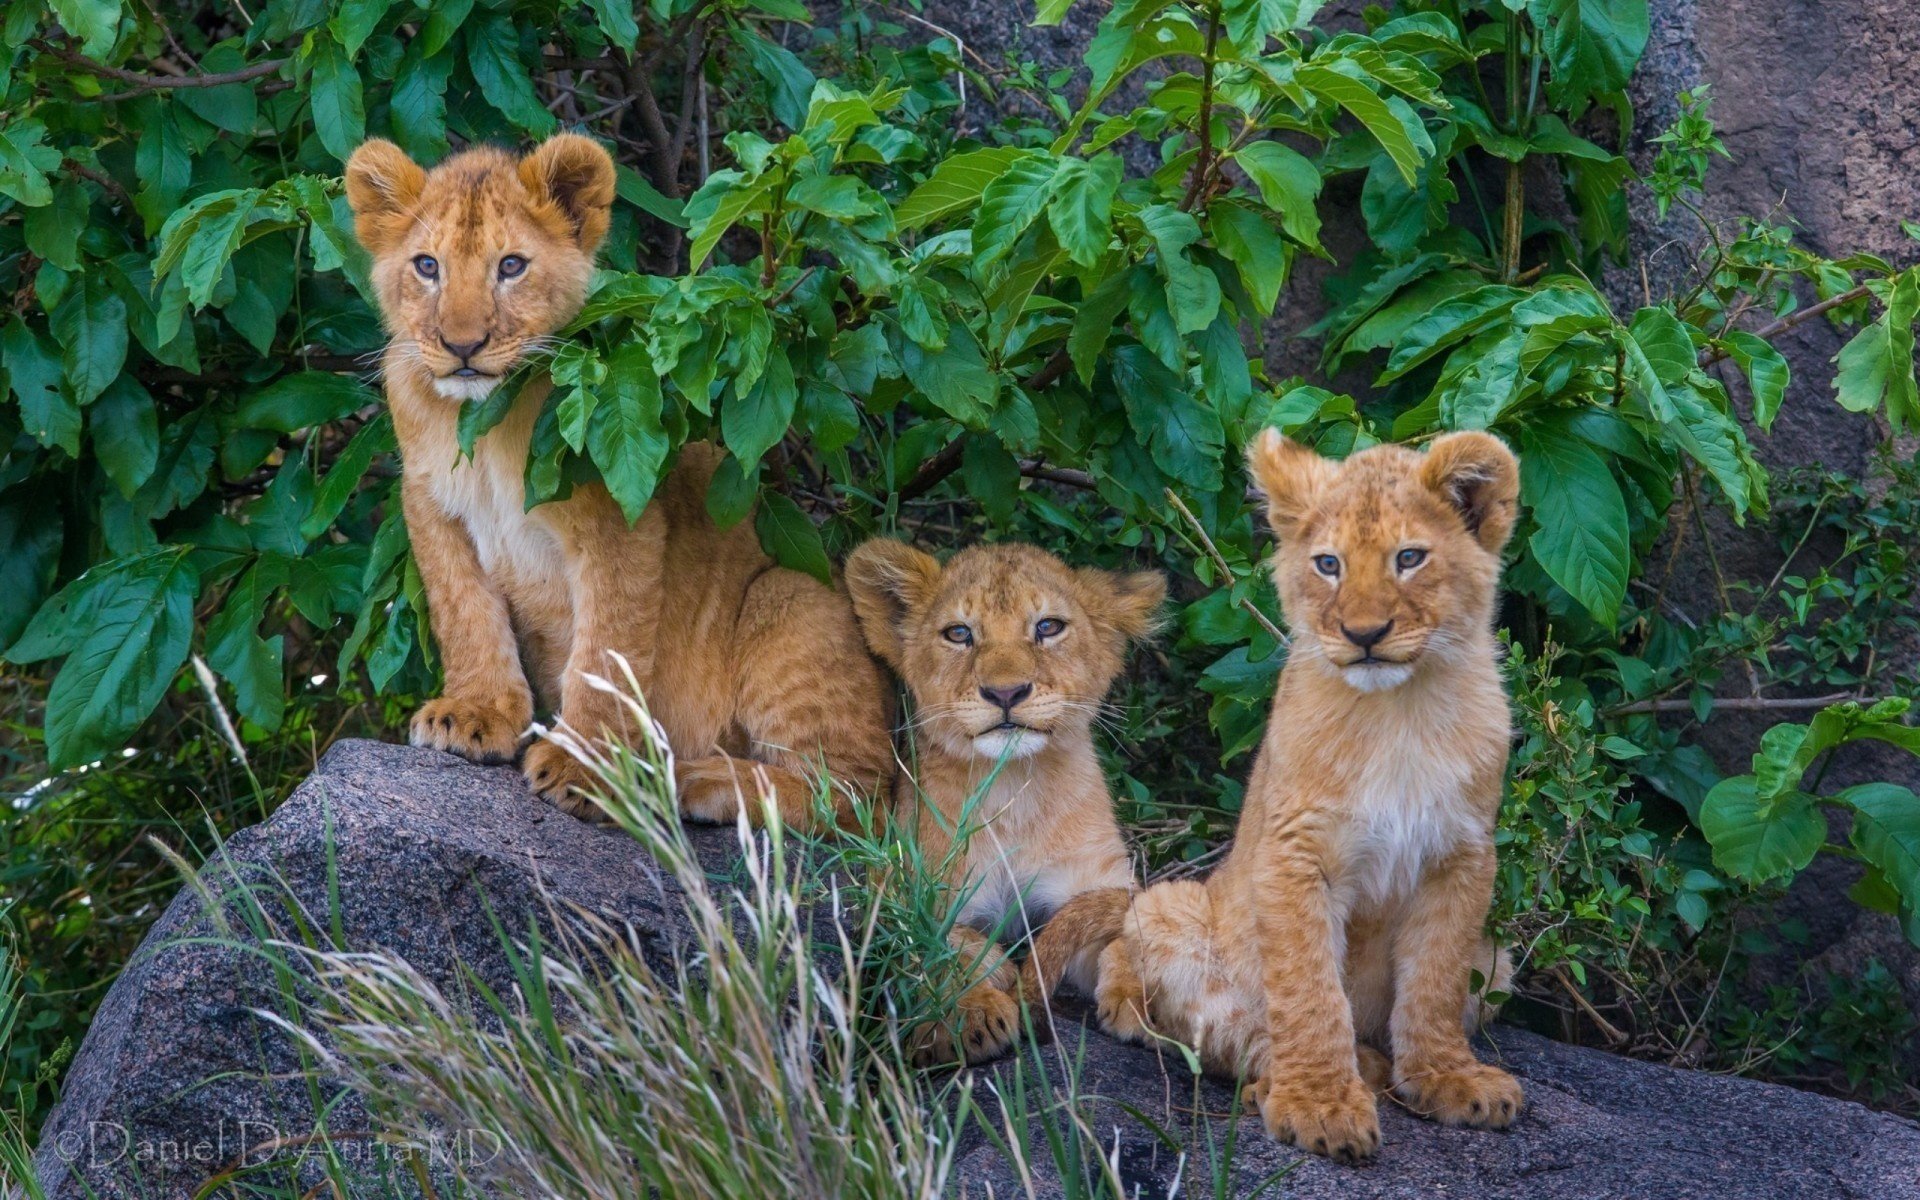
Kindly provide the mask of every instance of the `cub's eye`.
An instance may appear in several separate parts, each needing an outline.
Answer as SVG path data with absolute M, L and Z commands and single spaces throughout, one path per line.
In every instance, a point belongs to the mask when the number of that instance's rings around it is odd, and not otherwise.
M 1314 557 L 1312 561 L 1316 570 L 1323 575 L 1330 578 L 1337 577 L 1340 572 L 1340 560 L 1336 555 L 1328 554 L 1323 554 Z
M 1416 567 L 1426 560 L 1428 554 L 1428 550 L 1417 548 L 1407 548 L 1399 551 L 1395 560 L 1398 570 L 1407 571 Z
M 1042 641 L 1058 635 L 1064 631 L 1066 624 L 1063 620 L 1049 617 L 1041 619 L 1035 624 L 1035 638 Z
M 412 260 L 417 273 L 423 278 L 431 280 L 438 278 L 439 266 L 437 259 L 429 255 L 419 255 Z
M 510 279 L 515 278 L 523 274 L 527 266 L 527 260 L 517 255 L 506 255 L 500 261 L 498 267 L 498 274 L 501 279 Z
M 962 624 L 957 624 L 946 627 L 942 632 L 943 637 L 949 642 L 956 645 L 969 646 L 973 644 L 974 636 L 969 626 Z

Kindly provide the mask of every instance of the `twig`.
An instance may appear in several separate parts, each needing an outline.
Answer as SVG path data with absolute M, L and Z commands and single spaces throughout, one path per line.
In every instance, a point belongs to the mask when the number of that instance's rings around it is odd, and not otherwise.
M 1610 1043 L 1617 1046 L 1629 1040 L 1629 1035 L 1606 1019 L 1567 977 L 1563 967 L 1556 965 L 1547 972 L 1557 981 L 1585 1014 L 1593 1021 Z
M 1741 711 L 1799 710 L 1824 708 L 1829 705 L 1857 698 L 1852 692 L 1840 692 L 1814 697 L 1737 697 L 1713 700 L 1713 708 Z M 1693 707 L 1691 700 L 1675 698 L 1637 701 L 1605 709 L 1604 716 L 1673 712 L 1691 712 Z
M 1764 340 L 1769 340 L 1816 316 L 1871 294 L 1867 285 L 1861 285 L 1825 300 L 1795 311 L 1754 332 L 1754 336 Z M 1716 345 L 1700 352 L 1697 364 L 1703 368 L 1729 357 L 1731 352 Z
M 1198 519 L 1171 488 L 1163 489 L 1166 497 L 1187 523 L 1221 574 L 1226 586 L 1232 587 L 1234 575 L 1226 561 Z M 1290 638 L 1251 602 L 1251 598 L 1243 597 L 1238 604 L 1283 647 L 1290 645 Z
M 195 75 L 151 75 L 101 64 L 73 51 L 50 47 L 54 56 L 67 64 L 101 77 L 110 78 L 133 86 L 131 90 L 97 97 L 97 101 L 121 100 L 147 94 L 154 91 L 190 88 L 215 88 L 248 81 L 277 73 L 287 64 L 287 59 L 271 59 L 229 72 Z

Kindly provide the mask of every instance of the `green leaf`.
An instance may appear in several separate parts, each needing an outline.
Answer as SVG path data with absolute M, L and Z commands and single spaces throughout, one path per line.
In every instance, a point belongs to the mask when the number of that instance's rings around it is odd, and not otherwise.
M 1227 200 L 1216 202 L 1209 210 L 1209 227 L 1215 247 L 1233 264 L 1258 310 L 1248 317 L 1266 317 L 1273 313 L 1289 267 L 1289 254 L 1283 241 L 1264 216 L 1236 202 Z
M 113 46 L 117 36 L 122 9 L 119 0 L 50 0 L 50 4 L 62 27 L 81 43 L 81 52 L 89 58 L 102 61 Z
M 544 137 L 557 130 L 558 122 L 540 101 L 525 63 L 520 57 L 521 37 L 515 22 L 505 13 L 490 13 L 483 17 L 468 21 L 464 28 L 468 53 L 468 66 L 485 99 L 519 128 L 537 137 Z
M 15 120 L 0 126 L 0 193 L 29 208 L 43 206 L 53 202 L 53 189 L 47 181 L 47 174 L 59 168 L 63 155 L 57 148 L 41 144 L 47 132 L 45 126 L 37 120 Z
M 1398 115 L 1383 97 L 1358 79 L 1328 67 L 1306 63 L 1295 72 L 1297 82 L 1322 98 L 1343 108 L 1356 118 L 1380 144 L 1392 160 L 1408 187 L 1415 185 L 1424 156 Z
M 81 765 L 117 752 L 159 702 L 187 654 L 193 630 L 193 603 L 200 583 L 186 546 L 168 546 L 94 567 L 47 603 L 7 654 L 17 663 L 66 654 L 48 694 L 45 719 L 49 764 L 58 770 Z
M 269 430 L 280 433 L 289 433 L 329 422 L 379 402 L 380 396 L 351 376 L 319 371 L 305 371 L 279 378 L 248 398 L 229 419 L 229 427 Z
M 1316 205 L 1323 181 L 1319 169 L 1304 156 L 1277 141 L 1255 141 L 1235 152 L 1234 158 L 1258 189 L 1265 204 L 1280 214 L 1282 229 L 1296 241 L 1318 254 L 1325 254 L 1319 239 L 1320 223 Z
M 794 416 L 798 398 L 798 390 L 792 365 L 785 349 L 776 347 L 769 354 L 764 371 L 744 396 L 735 396 L 724 408 L 720 418 L 725 443 L 744 467 L 757 467 L 764 454 L 785 436 Z
M 22 230 L 27 248 L 42 259 L 67 272 L 78 272 L 81 267 L 78 243 L 89 217 L 90 202 L 86 190 L 69 179 L 55 187 L 53 203 L 26 210 Z
M 1827 827 L 1811 796 L 1796 791 L 1776 802 L 1763 802 L 1756 794 L 1752 775 L 1726 778 L 1709 791 L 1701 807 L 1700 826 L 1711 846 L 1714 864 L 1729 874 L 1755 884 L 1792 876 L 1805 867 L 1824 843 Z
M 280 728 L 286 704 L 283 663 L 283 635 L 264 640 L 257 632 L 272 594 L 286 586 L 289 560 L 278 555 L 262 555 L 229 591 L 221 611 L 209 621 L 206 633 L 206 663 L 234 687 L 237 708 L 244 718 L 269 731 Z
M 1667 309 L 1649 306 L 1636 312 L 1623 347 L 1628 379 L 1649 413 L 1680 448 L 1707 469 L 1728 499 L 1738 521 L 1752 504 L 1756 482 L 1763 482 L 1737 424 L 1697 390 L 1695 348 L 1682 323 Z
M 973 226 L 973 247 L 975 262 L 982 267 L 990 266 L 1006 255 L 1019 238 L 1047 208 L 1060 164 L 1048 156 L 1033 156 L 1019 159 L 983 190 Z
M 1504 285 L 1490 284 L 1456 296 L 1434 307 L 1407 327 L 1395 342 L 1385 369 L 1375 384 L 1382 385 L 1402 377 L 1454 343 L 1473 335 L 1511 310 L 1528 293 Z
M 103 271 L 89 271 L 71 288 L 52 314 L 52 330 L 62 346 L 63 370 L 76 403 L 84 406 L 94 401 L 120 373 L 128 350 L 128 326 L 126 305 Z
M 59 509 L 52 499 L 28 489 L 17 489 L 10 494 L 0 494 L 0 579 L 6 579 L 8 586 L 0 590 L 0 647 L 8 646 L 18 638 L 46 596 L 54 578 L 64 537 L 64 524 Z
M 634 0 L 587 0 L 588 7 L 593 11 L 600 28 L 614 45 L 629 53 L 634 49 L 639 32 L 639 26 L 634 14 Z
M 0 360 L 4 361 L 5 375 L 20 406 L 22 428 L 43 446 L 63 448 L 73 458 L 80 455 L 81 412 L 64 385 L 63 366 L 41 336 L 16 315 L 0 331 Z
M 1555 423 L 1523 428 L 1522 498 L 1538 526 L 1528 543 L 1534 558 L 1553 580 L 1609 628 L 1615 625 L 1633 563 L 1625 499 L 1605 460 L 1592 447 Z
M 397 447 L 390 414 L 384 411 L 359 429 L 340 453 L 315 491 L 311 512 L 299 527 L 300 536 L 309 541 L 319 539 L 339 516 L 353 496 L 376 455 L 393 452 Z
M 152 474 L 158 459 L 159 435 L 155 406 L 151 395 L 131 375 L 120 375 L 87 410 L 87 422 L 96 459 L 123 497 L 131 499 Z
M 1195 264 L 1185 251 L 1201 239 L 1201 231 L 1197 220 L 1190 214 L 1165 203 L 1141 208 L 1136 215 L 1156 246 L 1156 264 L 1166 283 L 1167 308 L 1173 317 L 1175 329 L 1182 334 L 1194 333 L 1211 325 L 1219 309 L 1222 295 L 1218 280 L 1210 270 Z
M 1527 8 L 1535 25 L 1545 29 L 1545 47 L 1552 69 L 1547 90 L 1554 105 L 1579 111 L 1584 97 L 1623 89 L 1644 51 L 1649 34 L 1648 0 L 1531 0 Z
M 622 343 L 608 358 L 606 380 L 598 395 L 587 432 L 587 451 L 600 470 L 603 480 L 630 523 L 637 521 L 651 498 L 670 447 L 661 419 L 662 397 L 659 380 L 644 342 L 636 339 Z
M 762 495 L 755 521 L 755 529 L 762 546 L 781 566 L 806 573 L 831 588 L 833 582 L 832 569 L 819 530 L 793 500 L 776 491 L 767 491 Z
M 1112 240 L 1111 205 L 1122 178 L 1122 162 L 1116 154 L 1105 153 L 1088 160 L 1069 158 L 1061 162 L 1047 210 L 1050 224 L 1060 245 L 1074 262 L 1086 267 L 1093 267 L 1106 252 Z
M 962 456 L 961 477 L 967 492 L 996 524 L 1004 525 L 1012 519 L 1020 490 L 1020 469 L 1018 461 L 995 438 L 981 435 L 967 436 Z
M 916 187 L 897 207 L 894 214 L 896 225 L 903 230 L 918 229 L 953 212 L 974 205 L 988 186 L 1003 174 L 1017 161 L 1031 156 L 1034 152 L 1016 147 L 1002 146 L 964 152 L 942 160 L 925 181 Z
M 332 157 L 344 162 L 365 137 L 361 79 L 349 53 L 330 39 L 320 39 L 315 43 L 311 67 L 311 105 L 317 137 Z
M 1908 426 L 1920 427 L 1920 388 L 1916 387 L 1914 323 L 1920 316 L 1920 272 L 1912 270 L 1902 273 L 1888 293 L 1886 312 L 1847 343 L 1836 357 L 1837 371 L 1834 382 L 1837 402 L 1851 411 L 1872 412 L 1885 403 L 1891 425 L 1896 433 Z
M 192 173 L 192 150 L 180 128 L 172 102 L 154 100 L 149 103 L 146 117 L 141 123 L 135 157 L 135 169 L 142 186 L 135 198 L 135 205 L 143 219 L 146 232 L 155 233 L 178 207 L 190 184 Z
M 987 367 L 975 336 L 965 325 L 955 324 L 950 328 L 947 344 L 937 353 L 927 351 L 909 339 L 903 338 L 896 348 L 896 354 L 909 381 L 940 411 L 975 429 L 985 426 L 999 390 L 999 378 Z
M 735 41 L 745 50 L 756 71 L 769 85 L 771 110 L 778 120 L 792 130 L 803 129 L 815 80 L 813 74 L 794 53 L 743 26 L 734 30 Z
M 1754 334 L 1735 329 L 1722 339 L 1729 354 L 1746 374 L 1753 397 L 1753 419 L 1763 432 L 1769 431 L 1784 398 L 1790 379 L 1790 370 L 1787 360 L 1771 345 Z
M 1149 452 L 1155 465 L 1169 477 L 1203 491 L 1217 491 L 1221 485 L 1220 465 L 1225 445 L 1224 429 L 1217 413 L 1194 400 L 1183 381 L 1143 345 L 1125 345 L 1112 352 L 1113 383 L 1125 406 L 1131 426 Z
M 1863 857 L 1899 895 L 1909 933 L 1917 926 L 1913 915 L 1920 912 L 1920 797 L 1908 788 L 1889 782 L 1872 782 L 1844 789 L 1834 797 L 1854 810 L 1851 840 Z
M 435 3 L 426 23 L 428 32 L 408 46 L 402 58 L 389 99 L 389 120 L 394 139 L 415 159 L 434 162 L 447 152 L 445 95 L 454 57 L 422 50 L 436 21 L 447 6 Z
M 1137 266 L 1107 277 L 1077 309 L 1068 337 L 1068 350 L 1078 376 L 1084 384 L 1092 381 L 1100 355 L 1114 331 L 1116 321 L 1127 309 L 1135 277 L 1144 273 L 1145 268 Z
M 731 529 L 751 513 L 759 493 L 759 469 L 757 465 L 751 473 L 743 469 L 739 460 L 729 453 L 718 465 L 710 482 L 706 498 L 707 511 L 717 527 L 722 530 Z
M 696 271 L 705 264 L 707 258 L 724 233 L 747 214 L 764 206 L 773 187 L 773 176 L 765 175 L 748 181 L 738 169 L 715 171 L 686 204 L 685 214 L 689 224 L 691 268 Z
M 350 60 L 356 56 L 377 28 L 391 6 L 393 0 L 344 0 L 329 21 L 328 30 Z
M 1263 50 L 1269 38 L 1281 32 L 1305 28 L 1323 5 L 1324 0 L 1225 0 L 1222 10 L 1229 39 L 1233 45 L 1255 55 Z

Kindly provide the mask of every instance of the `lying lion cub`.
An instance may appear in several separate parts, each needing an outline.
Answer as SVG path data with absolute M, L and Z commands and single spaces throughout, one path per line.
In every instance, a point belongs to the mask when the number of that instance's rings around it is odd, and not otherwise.
M 1491 629 L 1502 550 L 1515 523 L 1519 466 L 1504 444 L 1484 433 L 1441 436 L 1425 454 L 1387 444 L 1335 464 L 1268 430 L 1248 454 L 1279 541 L 1273 571 L 1294 638 L 1231 854 L 1208 881 L 1161 883 L 1131 898 L 1117 892 L 1087 895 L 1057 916 L 1035 949 L 1021 991 L 1051 983 L 1057 961 L 1113 937 L 1100 956 L 1095 992 L 1101 1024 L 1122 1038 L 1157 1031 L 1196 1048 L 1210 1071 L 1244 1077 L 1271 1133 L 1305 1149 L 1349 1160 L 1371 1156 L 1380 1142 L 1375 1097 L 1362 1075 L 1381 1076 L 1412 1109 L 1448 1124 L 1500 1129 L 1519 1113 L 1522 1088 L 1506 1071 L 1476 1061 L 1465 1033 L 1481 1016 L 1468 984 L 1476 969 L 1500 985 L 1507 966 L 1483 935 L 1496 865 L 1492 836 L 1508 749 L 1509 717 Z
M 1119 573 L 1070 567 L 1036 547 L 1014 544 L 978 546 L 957 553 L 945 567 L 927 553 L 881 538 L 856 549 L 846 563 L 846 583 L 870 646 L 905 682 L 915 701 L 913 774 L 896 780 L 895 813 L 912 815 L 926 862 L 943 862 L 959 833 L 971 832 L 949 867 L 949 881 L 964 897 L 952 938 L 954 947 L 987 974 L 959 998 L 961 1048 L 944 1027 L 916 1032 L 914 1050 L 921 1062 L 984 1061 L 1004 1052 L 1016 1034 L 1019 1010 L 1008 992 L 1016 972 L 983 931 L 1010 927 L 1018 935 L 1082 891 L 1129 887 L 1133 875 L 1091 734 L 1093 719 L 1123 664 L 1127 644 L 1150 633 L 1166 588 L 1158 572 Z M 1085 987 L 1092 983 L 1093 952 L 1062 968 Z
M 517 363 L 580 311 L 614 197 L 614 164 L 604 149 L 585 137 L 560 134 L 523 159 L 494 148 L 468 149 L 427 172 L 389 141 L 369 140 L 347 163 L 346 186 L 391 341 L 384 360 L 387 395 L 404 462 L 401 499 L 445 672 L 444 695 L 425 704 L 412 720 L 411 740 L 483 762 L 508 761 L 532 718 L 535 694 L 581 737 L 626 733 L 622 706 L 587 683 L 588 674 L 617 677 L 613 652 L 628 660 L 677 757 L 681 806 L 689 817 L 728 821 L 764 776 L 789 822 L 809 818 L 817 764 L 846 787 L 872 793 L 891 770 L 890 691 L 864 648 L 847 599 L 802 573 L 776 568 L 759 547 L 750 519 L 721 532 L 706 514 L 705 493 L 722 453 L 708 444 L 689 444 L 636 525 L 630 526 L 602 483 L 581 483 L 568 498 L 525 510 L 523 479 L 531 431 L 552 386 L 543 374 L 525 385 L 506 417 L 462 460 L 455 435 L 461 408 L 484 399 Z M 572 813 L 587 812 L 588 770 L 552 741 L 528 747 L 522 769 L 535 792 Z

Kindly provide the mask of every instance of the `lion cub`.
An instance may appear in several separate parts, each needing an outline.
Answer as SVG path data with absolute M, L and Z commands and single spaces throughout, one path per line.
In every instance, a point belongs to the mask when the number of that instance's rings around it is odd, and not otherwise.
M 1476 969 L 1500 985 L 1507 965 L 1483 934 L 1496 867 L 1492 836 L 1509 743 L 1509 715 L 1491 629 L 1502 550 L 1515 523 L 1519 465 L 1504 444 L 1481 432 L 1441 436 L 1425 454 L 1384 444 L 1336 464 L 1268 429 L 1248 455 L 1279 541 L 1273 572 L 1294 637 L 1230 856 L 1207 881 L 1158 884 L 1130 899 L 1107 892 L 1086 897 L 1055 918 L 1029 963 L 1044 978 L 1052 960 L 1113 938 L 1100 955 L 1095 992 L 1101 1024 L 1122 1038 L 1157 1031 L 1196 1048 L 1210 1071 L 1245 1077 L 1270 1132 L 1305 1149 L 1349 1160 L 1371 1156 L 1380 1142 L 1375 1096 L 1362 1073 L 1390 1086 L 1414 1110 L 1448 1124 L 1505 1128 L 1521 1109 L 1521 1087 L 1506 1071 L 1476 1061 L 1465 1034 L 1482 1016 L 1468 984 Z
M 913 773 L 896 777 L 895 812 L 913 817 L 921 848 L 928 862 L 945 861 L 958 833 L 971 833 L 949 867 L 949 881 L 963 897 L 952 937 L 954 947 L 987 971 L 959 1000 L 962 1047 L 945 1028 L 917 1031 L 915 1052 L 922 1062 L 986 1061 L 1009 1047 L 1019 1024 L 1012 964 L 989 942 L 990 931 L 1006 928 L 1021 936 L 1074 896 L 1092 889 L 1130 888 L 1133 875 L 1092 738 L 1093 719 L 1123 664 L 1127 644 L 1150 634 L 1166 588 L 1158 572 L 1117 573 L 1069 566 L 1037 547 L 1015 544 L 976 546 L 957 553 L 944 567 L 934 557 L 899 542 L 878 538 L 857 548 L 846 563 L 846 583 L 870 647 L 897 672 L 915 698 Z M 1066 964 L 1068 975 L 1090 986 L 1094 953 Z
M 503 420 L 462 459 L 455 432 L 462 407 L 484 400 L 505 375 L 581 309 L 615 194 L 615 166 L 606 151 L 586 137 L 560 134 L 523 159 L 492 147 L 471 148 L 426 171 L 389 141 L 369 140 L 348 161 L 345 180 L 358 237 L 373 257 L 372 276 L 391 341 L 383 362 L 388 400 L 404 463 L 401 503 L 445 670 L 445 691 L 412 719 L 411 740 L 485 763 L 510 760 L 533 715 L 535 695 L 579 736 L 625 735 L 623 708 L 588 682 L 589 674 L 617 678 L 614 653 L 628 660 L 676 755 L 681 806 L 690 818 L 728 821 L 764 777 L 789 822 L 809 818 L 817 766 L 844 788 L 874 792 L 891 771 L 890 688 L 864 648 L 847 599 L 802 573 L 777 568 L 761 550 L 749 519 L 723 532 L 708 517 L 704 497 L 723 452 L 699 442 L 685 447 L 636 525 L 630 526 L 602 483 L 581 483 L 568 498 L 525 509 L 523 481 L 530 436 L 552 385 L 544 374 L 527 382 Z M 587 769 L 554 742 L 529 746 L 522 768 L 534 791 L 568 811 L 586 812 Z

